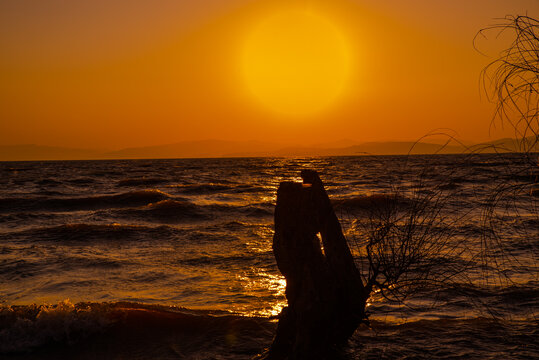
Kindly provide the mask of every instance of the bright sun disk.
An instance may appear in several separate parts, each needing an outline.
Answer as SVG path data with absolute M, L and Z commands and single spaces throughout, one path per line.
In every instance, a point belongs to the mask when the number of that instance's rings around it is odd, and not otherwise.
M 339 29 L 326 19 L 311 11 L 297 10 L 289 10 L 268 17 L 257 26 L 248 37 L 243 48 L 242 65 L 244 80 L 249 91 L 260 104 L 275 112 L 292 116 L 301 116 L 312 115 L 329 107 L 342 93 L 350 71 L 350 54 L 345 40 Z

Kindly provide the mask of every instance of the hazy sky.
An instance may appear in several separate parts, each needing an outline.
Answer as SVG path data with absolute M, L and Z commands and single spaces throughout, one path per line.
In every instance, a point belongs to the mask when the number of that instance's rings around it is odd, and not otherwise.
M 489 128 L 493 108 L 481 94 L 479 78 L 481 70 L 491 59 L 474 50 L 472 41 L 478 30 L 509 14 L 539 15 L 539 0 L 383 0 L 282 1 L 212 0 L 181 1 L 175 0 L 80 0 L 76 1 L 42 0 L 5 0 L 0 3 L 0 145 L 32 144 L 94 148 L 115 148 L 152 145 L 202 139 L 289 141 L 305 144 L 346 138 L 361 141 L 414 140 L 437 128 L 452 128 L 462 139 L 480 141 L 512 134 L 510 129 Z M 494 34 L 488 39 L 480 39 L 477 46 L 493 57 L 501 44 Z M 313 21 L 303 18 L 303 11 L 313 15 Z M 304 111 L 311 100 L 313 111 Z

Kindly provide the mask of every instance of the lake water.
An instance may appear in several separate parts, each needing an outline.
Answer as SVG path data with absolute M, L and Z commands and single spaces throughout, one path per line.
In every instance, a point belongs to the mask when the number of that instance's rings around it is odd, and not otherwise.
M 412 358 L 539 358 L 538 304 L 539 286 L 538 250 L 539 240 L 538 198 L 529 194 L 535 180 L 528 163 L 519 155 L 483 155 L 369 156 L 285 159 L 275 158 L 191 159 L 86 161 L 0 162 L 0 356 L 16 359 L 44 358 L 117 359 L 249 359 L 271 344 L 277 314 L 286 303 L 284 278 L 279 274 L 272 252 L 273 218 L 276 190 L 281 181 L 300 180 L 299 172 L 305 168 L 318 170 L 332 200 L 342 205 L 338 210 L 346 234 L 351 237 L 351 213 L 357 221 L 365 212 L 363 199 L 378 199 L 382 193 L 411 197 L 436 185 L 445 192 L 444 213 L 454 218 L 452 234 L 479 248 L 492 238 L 499 263 L 479 264 L 487 258 L 478 258 L 477 270 L 495 266 L 498 278 L 470 269 L 469 281 L 427 296 L 423 301 L 396 304 L 375 296 L 369 301 L 370 328 L 362 324 L 344 351 L 345 359 Z

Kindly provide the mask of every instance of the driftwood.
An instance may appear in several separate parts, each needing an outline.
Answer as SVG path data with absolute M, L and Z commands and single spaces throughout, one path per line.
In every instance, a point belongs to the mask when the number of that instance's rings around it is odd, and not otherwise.
M 286 297 L 289 304 L 281 312 L 275 338 L 271 347 L 265 357 L 267 359 L 329 359 L 337 348 L 348 340 L 365 316 L 364 310 L 368 294 L 364 287 L 343 233 L 328 196 L 316 171 L 303 170 L 301 174 L 304 183 L 284 182 L 279 185 L 275 215 L 275 233 L 273 241 L 273 249 L 278 268 L 286 279 Z

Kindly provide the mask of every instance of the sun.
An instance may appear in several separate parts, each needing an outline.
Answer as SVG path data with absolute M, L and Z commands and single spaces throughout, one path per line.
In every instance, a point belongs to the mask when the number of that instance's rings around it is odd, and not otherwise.
M 274 14 L 260 22 L 248 36 L 243 47 L 242 60 L 242 72 L 247 89 L 257 101 L 266 108 L 278 113 L 291 116 L 310 116 L 320 112 L 331 106 L 343 92 L 350 72 L 350 53 L 348 45 L 341 31 L 329 20 L 311 11 L 305 10 L 289 10 Z

